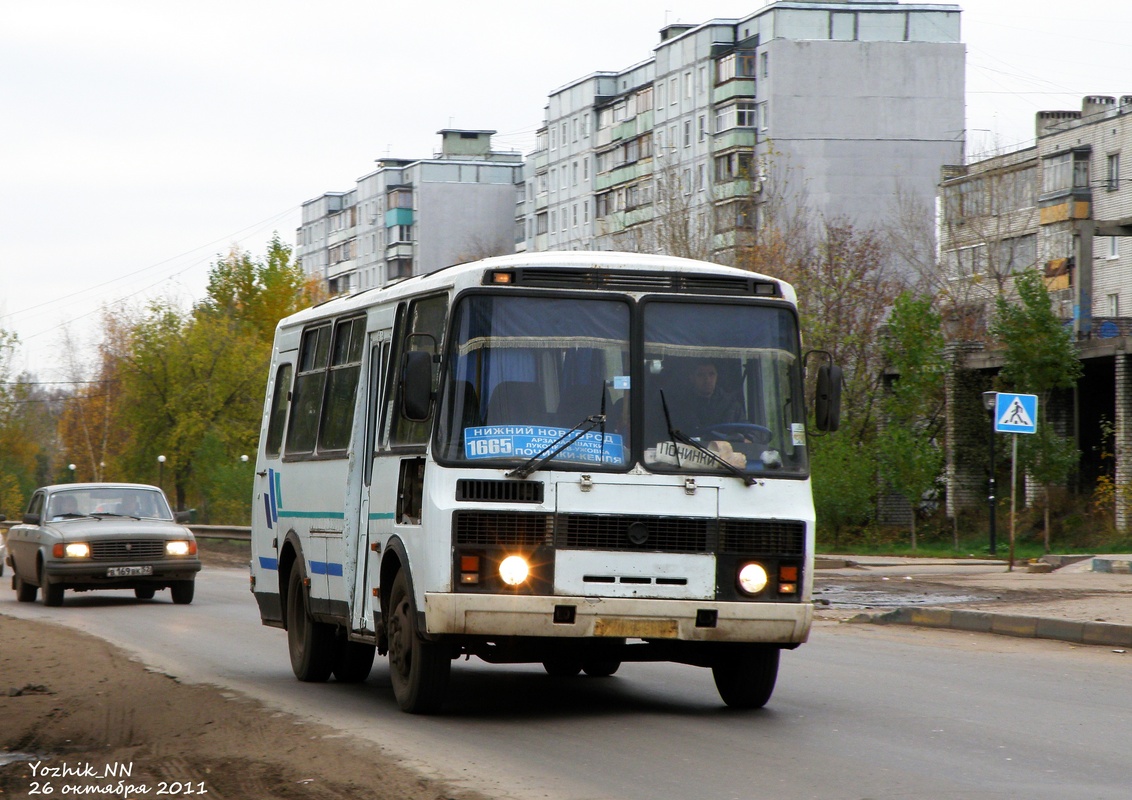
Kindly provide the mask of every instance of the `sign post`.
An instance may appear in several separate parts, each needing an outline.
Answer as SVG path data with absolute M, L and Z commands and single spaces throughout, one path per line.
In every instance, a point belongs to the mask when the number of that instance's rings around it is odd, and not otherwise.
M 1017 470 L 1017 434 L 1036 434 L 1037 425 L 1038 397 L 1032 394 L 1000 393 L 996 397 L 994 417 L 996 433 L 1014 433 L 1012 444 L 1011 509 L 1011 520 L 1008 571 L 1013 571 L 1015 545 L 1016 492 Z

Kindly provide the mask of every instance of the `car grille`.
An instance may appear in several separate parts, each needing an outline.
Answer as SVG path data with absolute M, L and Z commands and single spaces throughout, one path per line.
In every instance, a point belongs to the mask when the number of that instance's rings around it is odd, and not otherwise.
M 97 541 L 91 543 L 91 559 L 96 560 L 150 560 L 164 557 L 165 549 L 165 540 L 116 540 L 114 541 Z
M 627 515 L 527 514 L 519 512 L 484 512 L 462 511 L 454 514 L 454 536 L 457 545 L 539 546 L 552 543 L 559 548 L 570 549 L 688 553 L 724 553 L 752 555 L 802 556 L 805 552 L 805 525 L 803 521 L 696 518 Z

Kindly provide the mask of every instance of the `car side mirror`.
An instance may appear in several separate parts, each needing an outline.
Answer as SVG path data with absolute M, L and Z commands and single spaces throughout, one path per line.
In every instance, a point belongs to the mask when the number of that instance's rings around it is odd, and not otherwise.
M 23 524 L 34 525 L 38 525 L 41 523 L 41 519 L 40 515 L 31 513 L 25 513 L 22 518 Z
M 183 524 L 191 522 L 196 509 L 186 509 L 188 510 L 174 511 L 174 521 Z

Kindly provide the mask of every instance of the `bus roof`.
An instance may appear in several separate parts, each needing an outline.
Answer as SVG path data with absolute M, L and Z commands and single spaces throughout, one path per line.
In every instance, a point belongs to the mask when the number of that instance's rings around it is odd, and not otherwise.
M 401 298 L 448 288 L 464 289 L 482 285 L 482 276 L 486 271 L 525 268 L 610 269 L 647 272 L 694 272 L 706 275 L 741 276 L 779 284 L 779 297 L 793 303 L 797 300 L 794 290 L 789 283 L 773 277 L 728 266 L 679 257 L 608 251 L 545 251 L 500 256 L 448 266 L 433 272 L 408 278 L 385 286 L 368 289 L 346 296 L 339 296 L 313 307 L 300 311 L 281 321 L 280 326 L 290 326 L 311 320 L 345 314 L 381 303 L 395 302 Z

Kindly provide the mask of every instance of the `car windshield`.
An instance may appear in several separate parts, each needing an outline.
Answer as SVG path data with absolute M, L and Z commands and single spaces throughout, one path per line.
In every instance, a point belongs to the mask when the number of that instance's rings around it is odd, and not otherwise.
M 551 454 L 554 466 L 625 468 L 629 460 L 630 306 L 626 301 L 584 298 L 507 296 L 482 294 L 464 297 L 455 311 L 453 333 L 449 341 L 447 384 L 442 394 L 437 437 L 437 452 L 441 459 L 489 464 L 501 460 L 514 462 Z
M 55 491 L 51 496 L 48 504 L 47 519 L 53 521 L 82 516 L 115 515 L 164 520 L 172 520 L 173 516 L 163 494 L 155 489 L 127 487 L 89 487 Z
M 650 470 L 691 472 L 716 471 L 755 474 L 805 474 L 807 466 L 797 327 L 794 314 L 785 308 L 753 305 L 652 301 L 644 305 L 644 463 Z

